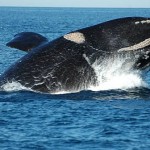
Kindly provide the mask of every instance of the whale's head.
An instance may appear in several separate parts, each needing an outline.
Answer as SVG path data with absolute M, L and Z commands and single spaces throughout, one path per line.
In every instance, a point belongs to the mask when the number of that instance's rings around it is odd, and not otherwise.
M 132 62 L 134 70 L 135 69 L 140 69 L 142 70 L 146 68 L 149 68 L 150 64 L 150 18 L 136 17 L 131 17 L 127 18 L 122 18 L 105 22 L 101 24 L 88 28 L 81 30 L 81 31 L 85 37 L 85 44 L 88 45 L 89 53 L 90 56 L 95 59 L 96 58 L 101 57 L 101 60 L 107 59 L 110 57 L 122 57 L 127 60 L 126 61 L 127 63 L 129 59 L 131 63 Z

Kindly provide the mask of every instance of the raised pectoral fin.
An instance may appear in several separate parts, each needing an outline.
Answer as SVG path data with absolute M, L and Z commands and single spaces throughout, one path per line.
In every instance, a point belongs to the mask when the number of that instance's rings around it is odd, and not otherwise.
M 48 41 L 47 38 L 46 38 L 43 36 L 39 34 L 32 32 L 21 32 L 23 33 L 16 34 L 12 40 L 6 44 L 7 46 L 21 50 L 26 51 L 30 51 L 31 49 L 36 47 L 42 44 L 43 43 Z

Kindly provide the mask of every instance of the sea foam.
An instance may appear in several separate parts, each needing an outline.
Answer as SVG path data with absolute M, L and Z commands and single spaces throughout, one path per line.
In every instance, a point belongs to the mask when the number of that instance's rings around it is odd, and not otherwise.
M 95 61 L 92 65 L 93 69 L 94 69 L 97 76 L 97 82 L 96 86 L 92 86 L 88 88 L 93 91 L 109 90 L 116 89 L 123 89 L 123 90 L 132 88 L 141 87 L 147 87 L 147 85 L 145 81 L 143 80 L 142 76 L 142 72 L 139 70 L 134 70 L 133 67 L 134 61 L 132 61 L 127 58 L 123 58 L 115 56 L 114 57 L 105 59 L 101 62 L 98 60 Z

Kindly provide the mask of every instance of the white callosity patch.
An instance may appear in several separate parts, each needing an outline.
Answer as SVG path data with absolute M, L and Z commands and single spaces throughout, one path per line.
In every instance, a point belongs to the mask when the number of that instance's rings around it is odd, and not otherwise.
M 150 20 L 143 20 L 141 21 L 137 21 L 135 22 L 136 26 L 138 24 L 150 24 Z
M 144 48 L 150 45 L 150 38 L 146 39 L 143 41 L 139 43 L 132 46 L 119 49 L 118 52 L 127 51 L 132 51 Z
M 75 33 L 71 33 L 64 35 L 64 38 L 70 41 L 74 42 L 78 44 L 81 44 L 85 42 L 85 38 L 83 34 L 84 33 L 77 32 L 73 32 Z

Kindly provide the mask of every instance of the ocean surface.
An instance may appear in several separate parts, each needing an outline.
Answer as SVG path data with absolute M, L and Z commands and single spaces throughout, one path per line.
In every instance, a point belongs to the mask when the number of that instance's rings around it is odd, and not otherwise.
M 148 72 L 142 76 L 131 76 L 125 75 L 118 79 L 119 83 L 115 77 L 105 85 L 105 89 L 82 91 L 76 93 L 48 94 L 42 94 L 29 91 L 24 91 L 20 89 L 14 89 L 14 87 L 8 85 L 5 91 L 0 91 L 0 150 L 149 150 L 150 148 L 150 73 Z M 39 33 L 45 36 L 50 40 L 52 40 L 68 32 L 85 27 L 93 25 L 116 18 L 136 16 L 150 17 L 150 9 L 117 9 L 95 8 L 97 9 L 83 8 L 24 8 L 0 7 L 0 72 L 1 74 L 14 62 L 26 54 L 26 53 L 15 49 L 6 47 L 5 44 L 12 39 L 15 34 L 25 31 L 30 31 Z

